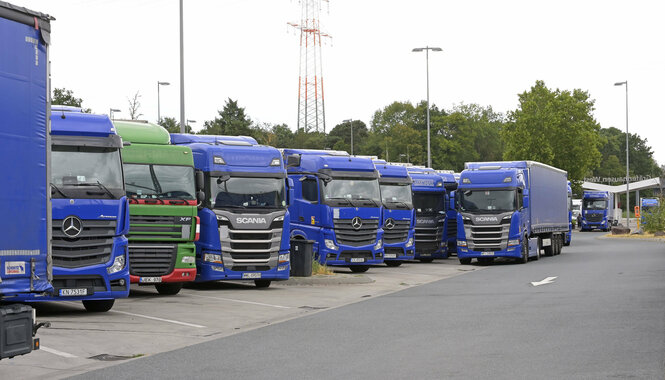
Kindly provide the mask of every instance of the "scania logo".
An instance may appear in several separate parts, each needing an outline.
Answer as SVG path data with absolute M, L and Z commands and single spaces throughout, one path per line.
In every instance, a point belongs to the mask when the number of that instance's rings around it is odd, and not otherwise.
M 63 221 L 62 227 L 62 231 L 66 236 L 70 238 L 74 238 L 78 236 L 82 232 L 83 228 L 82 225 L 82 221 L 78 217 L 74 216 L 67 216 Z
M 351 226 L 355 229 L 357 230 L 361 228 L 362 226 L 362 221 L 360 217 L 354 217 L 351 222 Z
M 384 226 L 385 226 L 386 229 L 390 230 L 394 228 L 395 226 L 395 220 L 392 218 L 388 218 L 385 222 Z
M 493 216 L 488 216 L 484 217 L 480 216 L 482 217 L 476 217 L 476 219 L 475 220 L 479 222 L 498 222 L 498 218 Z
M 265 218 L 255 217 L 238 217 L 237 219 L 236 217 L 236 222 L 240 224 L 252 224 L 261 223 L 265 224 L 266 223 L 266 219 Z

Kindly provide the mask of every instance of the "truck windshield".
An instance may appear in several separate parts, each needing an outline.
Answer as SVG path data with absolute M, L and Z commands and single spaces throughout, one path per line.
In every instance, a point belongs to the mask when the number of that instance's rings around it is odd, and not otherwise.
M 401 205 L 406 208 L 410 208 L 413 202 L 412 197 L 411 184 L 391 184 L 387 183 L 385 184 L 380 184 L 381 198 L 382 196 L 383 203 L 389 207 L 392 207 L 396 205 Z
M 323 193 L 324 197 L 324 201 L 345 200 L 353 203 L 353 200 L 367 200 L 379 207 L 381 200 L 378 179 L 357 179 L 335 178 L 328 182 L 324 182 L 324 189 Z
M 103 148 L 68 146 L 53 146 L 51 156 L 52 163 L 51 176 L 52 198 L 108 198 L 117 199 L 124 196 L 125 191 L 123 181 L 123 174 L 120 154 L 118 148 Z
M 245 177 L 211 177 L 211 183 L 212 197 L 214 201 L 213 208 L 221 209 L 228 208 L 257 208 L 282 209 L 286 207 L 285 188 L 285 180 L 281 178 Z
M 148 164 L 124 164 L 126 191 L 128 197 L 143 199 L 145 198 L 158 199 L 174 199 L 195 200 L 194 168 L 189 166 L 162 165 Z
M 517 210 L 517 205 L 516 190 L 467 190 L 459 192 L 459 203 L 461 211 L 465 211 L 472 212 L 476 211 L 485 212 L 505 212 Z
M 418 215 L 438 214 L 441 211 L 445 211 L 444 193 L 413 193 L 413 204 L 416 211 Z
M 589 199 L 584 199 L 583 202 L 583 209 L 588 210 L 602 210 L 606 209 L 607 205 L 607 201 L 605 200 Z

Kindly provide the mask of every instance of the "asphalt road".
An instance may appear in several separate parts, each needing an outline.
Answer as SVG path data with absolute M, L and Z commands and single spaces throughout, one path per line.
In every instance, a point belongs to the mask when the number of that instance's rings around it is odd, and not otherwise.
M 576 233 L 572 244 L 560 256 L 545 258 L 523 265 L 499 263 L 488 268 L 330 310 L 172 351 L 134 360 L 82 375 L 82 379 L 129 378 L 222 378 L 275 379 L 309 378 L 325 379 L 356 378 L 371 379 L 402 378 L 571 379 L 575 378 L 592 379 L 622 378 L 665 379 L 665 247 L 662 243 L 601 238 L 599 233 Z M 539 286 L 530 283 L 556 276 L 552 283 Z

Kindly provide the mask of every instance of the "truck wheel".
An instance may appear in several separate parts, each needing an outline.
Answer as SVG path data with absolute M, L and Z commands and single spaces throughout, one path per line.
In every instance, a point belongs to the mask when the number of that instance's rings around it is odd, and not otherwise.
M 268 288 L 271 284 L 271 280 L 254 280 L 256 288 Z
M 528 240 L 524 239 L 522 245 L 522 249 L 521 256 L 518 260 L 518 263 L 523 264 L 527 263 L 528 261 L 528 252 L 529 254 Z
M 471 258 L 459 258 L 459 261 L 461 265 L 470 265 L 472 260 Z
M 557 250 L 555 254 L 557 255 L 561 254 L 564 243 L 565 237 L 563 234 L 559 234 L 557 240 Z
M 434 259 L 432 258 L 419 258 L 418 260 L 423 263 L 429 263 L 433 262 Z
M 549 235 L 548 237 L 550 240 L 550 245 L 548 246 L 544 246 L 543 248 L 544 256 L 549 256 L 547 257 L 553 256 L 555 251 L 554 247 L 556 243 L 555 240 L 555 235 Z
M 390 267 L 399 267 L 402 263 L 402 261 L 400 260 L 395 260 L 391 261 L 384 261 L 387 266 Z
M 175 295 L 179 293 L 183 286 L 183 283 L 162 283 L 160 284 L 156 284 L 155 287 L 159 294 L 164 295 Z
M 359 265 L 355 266 L 351 266 L 349 267 L 352 272 L 355 273 L 362 273 L 368 271 L 369 267 L 370 266 L 362 265 Z
M 114 304 L 114 299 L 109 300 L 86 300 L 82 301 L 83 305 L 88 312 L 106 312 L 110 310 Z

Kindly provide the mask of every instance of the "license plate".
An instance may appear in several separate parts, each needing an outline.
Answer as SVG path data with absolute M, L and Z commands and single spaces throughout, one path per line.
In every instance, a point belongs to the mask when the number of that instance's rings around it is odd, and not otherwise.
M 355 263 L 361 262 L 365 262 L 365 258 L 352 258 L 351 257 L 350 262 Z
M 162 282 L 162 278 L 160 277 L 140 277 L 139 282 L 142 283 L 160 283 Z
M 492 251 L 484 251 L 486 252 L 481 252 L 481 256 L 494 256 L 494 252 Z
M 243 279 L 256 279 L 261 278 L 261 273 L 243 273 L 242 276 Z
M 398 256 L 395 254 L 385 254 L 384 258 L 395 258 Z
M 87 288 L 76 288 L 72 289 L 60 289 L 59 291 L 59 295 L 62 296 L 84 296 L 88 295 Z

